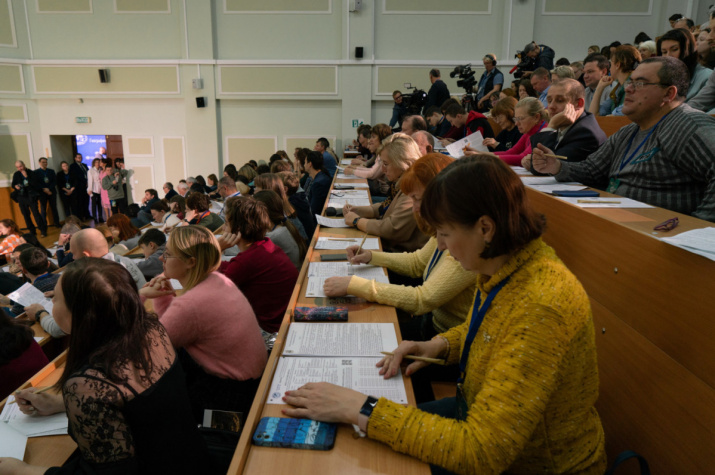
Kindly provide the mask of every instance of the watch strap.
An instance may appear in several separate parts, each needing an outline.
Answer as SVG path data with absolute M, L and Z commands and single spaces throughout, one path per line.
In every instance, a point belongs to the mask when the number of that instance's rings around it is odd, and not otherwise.
M 366 433 L 369 419 L 378 401 L 378 399 L 372 396 L 368 396 L 365 402 L 360 410 L 358 417 L 358 425 L 361 431 Z

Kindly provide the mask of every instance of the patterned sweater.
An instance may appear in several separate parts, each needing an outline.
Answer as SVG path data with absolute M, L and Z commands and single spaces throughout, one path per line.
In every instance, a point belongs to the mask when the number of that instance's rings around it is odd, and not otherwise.
M 476 283 L 476 275 L 466 270 L 445 250 L 427 278 L 427 270 L 437 249 L 437 242 L 435 238 L 431 238 L 424 247 L 412 253 L 389 253 L 372 251 L 371 265 L 386 267 L 402 275 L 413 277 L 424 277 L 425 281 L 421 286 L 415 287 L 380 283 L 355 276 L 351 278 L 348 288 L 348 293 L 372 301 L 398 307 L 417 316 L 431 311 L 433 315 L 433 325 L 438 332 L 443 332 L 464 322 L 472 304 Z
M 469 409 L 466 421 L 443 418 L 380 398 L 368 423 L 368 436 L 388 444 L 395 450 L 406 453 L 458 473 L 604 473 L 606 466 L 603 429 L 594 406 L 598 393 L 598 378 L 594 330 L 588 297 L 579 282 L 556 256 L 552 249 L 537 239 L 518 252 L 492 277 L 480 276 L 477 282 L 484 302 L 487 293 L 506 277 L 511 276 L 510 280 L 495 297 L 476 336 L 468 360 L 464 385 L 464 394 Z M 469 321 L 441 335 L 449 341 L 448 364 L 458 363 L 468 329 Z

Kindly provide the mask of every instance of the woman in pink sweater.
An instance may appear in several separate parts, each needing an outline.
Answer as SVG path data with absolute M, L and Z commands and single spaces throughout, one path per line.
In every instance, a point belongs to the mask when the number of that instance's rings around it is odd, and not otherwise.
M 165 271 L 140 290 L 141 297 L 153 299 L 154 308 L 175 347 L 181 348 L 180 357 L 186 373 L 195 416 L 201 417 L 205 408 L 240 411 L 248 411 L 267 360 L 267 351 L 253 310 L 246 298 L 230 279 L 217 272 L 220 262 L 220 249 L 216 238 L 207 228 L 200 226 L 186 226 L 173 229 L 162 258 Z M 169 279 L 177 279 L 185 292 L 178 297 Z
M 518 142 L 509 150 L 493 153 L 477 151 L 468 147 L 464 155 L 490 155 L 498 157 L 509 165 L 514 166 L 520 166 L 522 158 L 532 153 L 532 149 L 530 140 L 532 136 L 542 130 L 547 125 L 549 118 L 549 114 L 538 99 L 533 97 L 527 97 L 519 101 L 515 108 L 515 114 L 513 119 L 522 135 Z

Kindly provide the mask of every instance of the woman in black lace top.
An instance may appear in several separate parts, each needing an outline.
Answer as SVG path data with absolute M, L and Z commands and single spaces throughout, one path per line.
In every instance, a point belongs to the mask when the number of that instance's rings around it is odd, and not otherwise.
M 71 336 L 64 374 L 53 390 L 35 396 L 33 387 L 16 394 L 20 409 L 27 414 L 46 415 L 66 410 L 69 420 L 69 432 L 79 449 L 64 466 L 51 468 L 30 466 L 15 459 L 0 459 L 0 473 L 95 474 L 155 474 L 159 473 L 186 474 L 210 473 L 207 450 L 192 418 L 183 374 L 168 336 L 155 315 L 147 313 L 141 302 L 133 279 L 124 267 L 112 261 L 93 258 L 83 258 L 69 265 L 55 287 L 53 315 L 59 326 Z

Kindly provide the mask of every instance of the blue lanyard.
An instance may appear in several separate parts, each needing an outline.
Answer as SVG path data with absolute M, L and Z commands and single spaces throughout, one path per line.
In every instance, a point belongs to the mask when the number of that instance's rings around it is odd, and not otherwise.
M 439 261 L 444 251 L 437 250 L 433 255 L 433 256 L 429 265 L 427 269 L 427 272 L 424 280 L 426 281 L 429 277 L 430 274 L 436 265 Z
M 667 114 L 663 116 L 649 132 L 630 156 L 626 157 L 638 132 L 638 129 L 636 129 L 631 137 L 626 150 L 625 151 L 619 167 L 619 173 L 632 161 L 638 152 L 653 133 L 661 122 L 664 120 Z
M 464 377 L 471 347 L 475 337 L 483 321 L 484 317 L 490 306 L 492 301 L 497 294 L 506 284 L 511 277 L 507 277 L 489 292 L 483 305 L 479 306 L 481 291 L 478 292 L 474 302 L 472 316 L 468 332 L 461 355 L 460 364 L 460 376 L 457 383 L 463 383 Z

